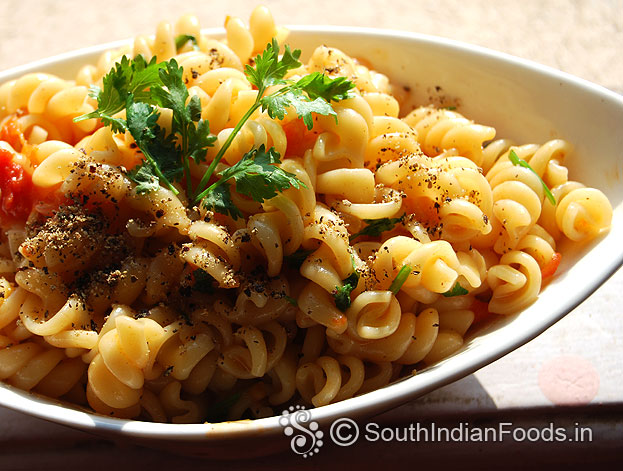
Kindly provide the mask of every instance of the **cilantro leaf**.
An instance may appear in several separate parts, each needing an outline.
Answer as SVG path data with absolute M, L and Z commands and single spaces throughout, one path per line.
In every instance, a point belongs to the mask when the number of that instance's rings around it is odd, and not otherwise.
M 202 112 L 200 99 L 197 95 L 193 95 L 190 100 L 187 106 L 189 117 L 191 122 L 197 122 L 201 121 L 201 112 Z
M 159 178 L 155 176 L 155 170 L 149 161 L 145 161 L 127 173 L 128 178 L 138 185 L 134 188 L 138 194 L 142 194 L 157 190 L 159 187 Z
M 218 183 L 220 184 L 214 186 L 207 194 L 203 201 L 205 207 L 221 214 L 228 215 L 235 219 L 244 217 L 240 210 L 236 207 L 231 198 L 231 189 L 229 184 L 225 183 Z
M 178 51 L 189 41 L 191 41 L 194 49 L 198 49 L 198 42 L 195 36 L 191 35 L 183 34 L 179 34 L 181 35 L 176 36 L 175 41 L 176 51 Z
M 92 118 L 99 118 L 116 132 L 130 131 L 146 160 L 127 174 L 136 184 L 139 193 L 157 190 L 157 184 L 163 184 L 177 195 L 178 191 L 171 183 L 185 176 L 188 196 L 192 198 L 192 184 L 190 174 L 190 157 L 198 164 L 205 159 L 208 147 L 212 146 L 217 137 L 210 135 L 209 123 L 201 119 L 201 103 L 199 97 L 193 95 L 189 100 L 189 93 L 183 79 L 183 70 L 174 59 L 157 64 L 155 56 L 148 64 L 141 55 L 131 61 L 125 55 L 103 79 L 103 89 L 94 87 L 90 94 L 98 99 L 98 109 L 91 113 L 78 117 L 75 121 Z M 157 123 L 160 114 L 154 105 L 172 110 L 171 134 L 167 134 Z M 112 117 L 126 108 L 126 119 Z M 186 41 L 194 38 L 186 37 Z
M 274 37 L 270 43 L 268 43 L 263 53 L 255 58 L 255 66 L 245 65 L 245 72 L 250 83 L 256 86 L 260 92 L 260 97 L 268 87 L 286 82 L 282 79 L 289 70 L 297 68 L 302 65 L 298 60 L 301 54 L 300 50 L 291 51 L 286 44 L 284 53 L 281 59 L 279 59 L 279 46 L 277 41 Z
M 451 290 L 441 294 L 445 297 L 452 297 L 465 295 L 469 293 L 469 291 L 461 286 L 457 281 Z
M 519 158 L 514 149 L 511 149 L 509 153 L 509 159 L 513 165 L 520 166 L 528 169 L 532 171 L 539 179 L 543 187 L 546 196 L 552 205 L 556 206 L 556 200 L 552 193 L 540 176 L 536 172 L 525 160 Z
M 150 139 L 155 139 L 155 131 L 158 127 L 157 122 L 160 114 L 156 108 L 146 103 L 134 102 L 132 96 L 129 96 L 126 112 L 127 123 L 126 126 L 129 132 L 131 133 L 139 147 Z
M 276 119 L 283 120 L 287 111 L 288 107 L 292 106 L 292 92 L 291 92 L 280 95 L 272 95 L 266 96 L 261 99 L 261 104 L 264 110 L 266 110 L 271 118 Z
M 199 268 L 193 272 L 194 283 L 191 290 L 207 294 L 212 294 L 214 291 L 214 279 L 209 273 L 204 270 Z
M 411 266 L 407 265 L 403 265 L 399 271 L 396 277 L 392 282 L 389 289 L 394 295 L 397 295 L 400 290 L 402 286 L 406 281 L 411 273 Z
M 336 306 L 339 309 L 343 312 L 349 308 L 351 304 L 350 293 L 357 287 L 360 277 L 356 267 L 354 258 L 351 257 L 353 272 L 343 282 L 343 286 L 336 286 L 332 294 L 333 294 Z
M 188 125 L 188 142 L 187 155 L 194 160 L 196 164 L 198 164 L 206 160 L 207 148 L 212 147 L 216 139 L 216 136 L 210 134 L 209 123 L 207 120 L 200 119 L 197 124 L 197 127 Z M 193 96 L 193 98 L 197 98 L 197 102 L 199 97 Z M 191 98 L 191 105 L 193 101 Z
M 160 80 L 158 73 L 163 64 L 157 64 L 155 56 L 148 64 L 140 54 L 131 62 L 125 55 L 103 79 L 103 88 L 93 87 L 90 91 L 91 96 L 97 99 L 98 108 L 90 113 L 74 118 L 75 122 L 93 118 L 100 118 L 105 126 L 111 126 L 114 132 L 124 132 L 125 128 L 123 120 L 116 119 L 112 116 L 125 108 L 128 96 L 132 95 L 136 101 L 151 103 L 150 96 L 150 88 L 158 84 Z
M 165 63 L 165 67 L 159 70 L 160 83 L 151 90 L 151 94 L 156 103 L 162 107 L 171 109 L 173 112 L 173 120 L 172 124 L 175 129 L 180 132 L 182 125 L 186 122 L 191 120 L 186 107 L 186 103 L 189 93 L 183 81 L 183 68 L 179 66 L 175 59 L 172 59 Z
M 300 249 L 290 254 L 283 257 L 285 263 L 291 268 L 296 269 L 300 269 L 301 265 L 310 254 L 314 252 L 314 250 L 306 250 Z
M 154 191 L 157 187 L 154 182 L 159 182 L 169 187 L 175 194 L 178 190 L 172 186 L 171 181 L 179 180 L 183 172 L 179 158 L 179 151 L 173 135 L 166 136 L 164 129 L 159 127 L 157 121 L 159 114 L 157 108 L 146 103 L 138 102 L 133 102 L 133 98 L 130 94 L 126 108 L 127 128 L 145 157 L 145 161 L 127 175 L 138 184 L 137 192 Z
M 352 241 L 357 237 L 362 236 L 379 237 L 382 233 L 393 229 L 395 225 L 402 221 L 404 216 L 404 215 L 398 218 L 365 219 L 363 221 L 368 225 L 360 231 L 350 236 L 350 241 Z
M 276 165 L 280 163 L 278 152 L 272 147 L 266 151 L 263 144 L 257 149 L 253 149 L 245 154 L 240 161 L 221 172 L 219 180 L 208 189 L 204 204 L 208 208 L 212 208 L 219 213 L 228 214 L 235 218 L 242 217 L 242 215 L 232 202 L 227 181 L 234 180 L 237 193 L 245 195 L 258 202 L 262 202 L 275 196 L 280 192 L 292 186 L 298 188 L 306 186 L 295 175 L 285 171 Z
M 349 81 L 344 76 L 332 79 L 323 74 L 315 72 L 302 78 L 296 82 L 290 82 L 284 87 L 273 94 L 262 97 L 260 102 L 263 110 L 267 111 L 270 117 L 282 120 L 285 116 L 288 107 L 293 107 L 308 129 L 313 129 L 313 122 L 312 113 L 328 116 L 333 115 L 337 122 L 337 115 L 331 105 L 331 101 L 338 101 L 351 97 L 350 90 L 354 87 L 354 83 Z
M 299 89 L 291 88 L 282 94 L 279 93 L 263 97 L 261 101 L 262 109 L 267 111 L 271 118 L 283 119 L 284 118 L 287 107 L 292 106 L 296 111 L 299 118 L 302 118 L 306 126 L 310 131 L 313 127 L 313 120 L 312 113 L 323 115 L 333 115 L 337 118 L 337 114 L 332 107 L 327 101 L 320 97 L 312 100 Z
M 320 98 L 327 102 L 344 100 L 353 97 L 351 90 L 355 87 L 354 83 L 350 81 L 345 77 L 337 77 L 333 79 L 319 72 L 315 72 L 302 78 L 296 82 L 296 87 L 305 91 L 309 97 L 313 100 Z
M 280 154 L 272 147 L 266 151 L 263 144 L 257 149 L 253 149 L 245 154 L 241 160 L 221 173 L 221 179 L 225 181 L 232 179 L 236 182 L 236 191 L 257 201 L 262 202 L 275 196 L 280 192 L 291 187 L 299 188 L 306 186 L 295 175 L 285 171 L 276 165 L 280 163 Z
M 298 60 L 301 54 L 300 50 L 291 51 L 287 45 L 283 56 L 279 59 L 279 45 L 274 37 L 261 56 L 257 56 L 255 60 L 255 68 L 247 65 L 245 69 L 249 81 L 258 88 L 262 109 L 267 112 L 271 118 L 284 119 L 287 107 L 293 107 L 309 129 L 313 127 L 312 113 L 337 116 L 330 103 L 332 100 L 337 101 L 348 98 L 354 84 L 343 77 L 332 79 L 325 75 L 316 72 L 302 78 L 296 82 L 284 80 L 285 74 L 290 70 L 298 67 L 302 64 Z M 264 91 L 269 87 L 278 84 L 284 84 L 287 86 L 268 96 L 262 96 Z

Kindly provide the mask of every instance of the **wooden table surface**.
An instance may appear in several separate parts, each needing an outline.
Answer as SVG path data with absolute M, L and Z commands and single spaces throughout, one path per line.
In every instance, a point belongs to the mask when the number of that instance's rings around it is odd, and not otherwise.
M 315 457 L 305 460 L 288 451 L 262 460 L 221 463 L 174 456 L 164 452 L 111 441 L 0 408 L 0 469 L 136 469 L 162 469 L 172 467 L 246 469 L 250 464 L 256 469 L 290 468 L 323 469 L 351 464 L 367 467 L 433 464 L 443 467 L 479 468 L 486 464 L 521 470 L 526 458 L 553 465 L 565 463 L 567 468 L 585 467 L 589 463 L 610 464 L 623 457 L 623 373 L 620 359 L 623 353 L 623 271 L 618 272 L 582 305 L 536 339 L 498 361 L 461 380 L 370 420 L 388 426 L 433 422 L 452 428 L 466 421 L 483 427 L 511 421 L 515 427 L 543 427 L 550 423 L 569 429 L 580 426 L 592 428 L 592 443 L 513 442 L 489 443 L 439 443 L 360 442 L 346 449 L 328 443 Z M 492 1 L 440 0 L 431 2 L 411 0 L 357 2 L 353 0 L 282 1 L 266 1 L 279 24 L 327 24 L 366 26 L 422 32 L 478 44 L 552 66 L 623 93 L 623 1 L 505 0 Z M 184 12 L 196 12 L 204 27 L 221 26 L 226 14 L 247 18 L 255 2 L 245 0 L 224 2 L 155 0 L 149 1 L 3 0 L 0 9 L 0 70 L 73 49 L 152 32 L 161 19 L 173 21 Z M 561 375 L 559 365 L 571 366 Z

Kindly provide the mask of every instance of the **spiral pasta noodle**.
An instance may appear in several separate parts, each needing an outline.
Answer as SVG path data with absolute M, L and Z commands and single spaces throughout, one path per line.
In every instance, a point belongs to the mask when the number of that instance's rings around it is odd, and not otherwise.
M 253 10 L 248 25 L 239 18 L 227 17 L 223 39 L 207 37 L 194 15 L 183 15 L 174 25 L 163 21 L 152 36 L 138 36 L 125 46 L 103 53 L 96 63 L 83 66 L 71 80 L 44 73 L 30 73 L 0 86 L 0 379 L 15 387 L 71 402 L 107 416 L 164 422 L 187 423 L 266 417 L 295 401 L 318 407 L 370 392 L 453 355 L 469 342 L 475 326 L 495 315 L 512 315 L 528 307 L 556 272 L 565 240 L 578 243 L 601 235 L 611 224 L 612 209 L 604 193 L 571 179 L 564 160 L 574 151 L 562 138 L 539 144 L 521 144 L 497 138 L 495 127 L 474 122 L 456 110 L 423 104 L 402 117 L 403 94 L 385 76 L 346 52 L 323 44 L 262 92 L 280 97 L 286 86 L 316 73 L 352 81 L 352 90 L 340 100 L 324 100 L 332 113 L 314 113 L 311 122 L 302 121 L 296 108 L 284 105 L 282 117 L 254 106 L 262 96 L 248 74 L 269 43 L 284 47 L 288 35 L 264 6 Z M 212 143 L 203 154 L 187 161 L 183 180 L 146 189 L 132 173 L 150 158 L 139 133 L 95 119 L 73 120 L 99 107 L 91 91 L 104 88 L 107 74 L 125 60 L 141 56 L 146 63 L 176 60 L 197 120 L 207 120 Z M 207 174 L 226 175 L 259 149 L 271 149 L 281 160 L 269 163 L 298 181 L 263 199 L 252 199 L 235 176 L 224 183 L 239 216 L 193 202 L 191 184 Z M 179 124 L 170 108 L 158 106 L 151 118 L 166 135 Z M 131 110 L 126 107 L 114 115 L 129 124 Z M 211 189 L 224 182 L 210 180 Z

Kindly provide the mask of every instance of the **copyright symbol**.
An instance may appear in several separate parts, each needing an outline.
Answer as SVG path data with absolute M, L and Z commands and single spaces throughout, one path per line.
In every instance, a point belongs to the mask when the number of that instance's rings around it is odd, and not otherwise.
M 356 422 L 349 418 L 339 418 L 332 423 L 330 429 L 330 437 L 335 444 L 345 447 L 349 446 L 356 442 L 359 436 L 359 428 Z

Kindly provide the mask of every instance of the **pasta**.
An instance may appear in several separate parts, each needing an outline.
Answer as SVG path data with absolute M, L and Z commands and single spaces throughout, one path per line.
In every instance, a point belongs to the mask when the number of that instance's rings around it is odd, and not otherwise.
M 289 66 L 282 80 L 261 91 L 248 74 L 271 43 L 286 50 L 287 30 L 276 25 L 266 7 L 253 10 L 248 27 L 238 18 L 227 18 L 224 40 L 202 35 L 197 17 L 185 14 L 175 25 L 161 23 L 153 36 L 137 36 L 132 44 L 103 54 L 96 64 L 85 65 L 72 81 L 44 73 L 31 73 L 0 86 L 0 379 L 16 387 L 61 399 L 113 417 L 180 423 L 265 417 L 295 401 L 318 407 L 378 389 L 402 376 L 442 360 L 460 349 L 475 325 L 497 315 L 514 315 L 532 304 L 561 262 L 557 247 L 563 240 L 586 241 L 608 230 L 613 211 L 604 193 L 570 179 L 563 160 L 572 150 L 565 140 L 520 145 L 497 137 L 494 127 L 473 122 L 456 110 L 421 106 L 400 118 L 400 98 L 388 78 L 338 49 L 319 45 L 306 63 Z M 91 90 L 107 89 L 109 71 L 138 56 L 147 64 L 175 60 L 192 106 L 191 129 L 196 132 L 205 120 L 212 140 L 183 170 L 185 177 L 145 189 L 134 171 L 149 161 L 151 151 L 131 128 L 131 105 L 115 110 L 115 118 L 129 123 L 125 129 L 93 117 L 101 104 Z M 191 186 L 211 174 L 210 189 L 229 187 L 217 179 L 266 150 L 282 158 L 265 164 L 290 182 L 259 199 L 234 175 L 236 191 L 229 193 L 230 212 L 195 201 Z M 353 88 L 339 99 L 323 99 L 327 112 L 315 111 L 309 121 L 291 106 L 283 106 L 282 117 L 257 105 L 263 94 L 279 96 L 280 86 L 307 80 L 315 74 Z M 150 125 L 172 137 L 181 126 L 175 110 L 160 103 Z

